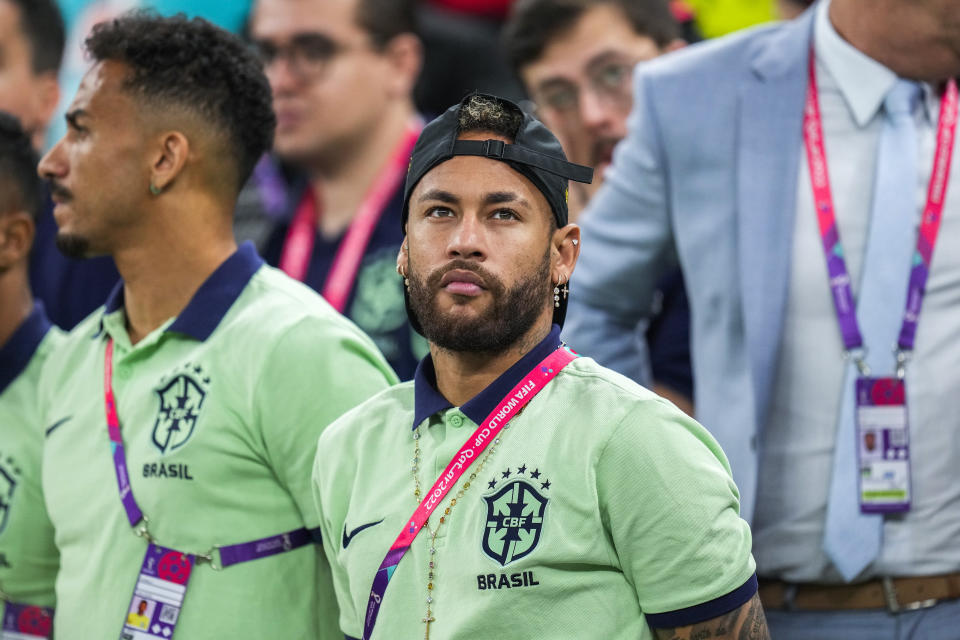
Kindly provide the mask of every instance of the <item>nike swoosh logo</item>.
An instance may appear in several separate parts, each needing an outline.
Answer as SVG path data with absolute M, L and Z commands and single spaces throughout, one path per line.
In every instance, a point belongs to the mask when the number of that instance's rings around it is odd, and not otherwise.
M 356 528 L 348 535 L 347 532 L 346 523 L 344 526 L 342 541 L 343 548 L 346 549 L 349 544 L 356 535 L 360 532 L 383 522 L 383 518 L 382 520 L 362 525 Z
M 54 423 L 46 429 L 45 433 L 45 437 L 47 437 L 56 429 L 74 417 L 72 416 L 68 416 Z

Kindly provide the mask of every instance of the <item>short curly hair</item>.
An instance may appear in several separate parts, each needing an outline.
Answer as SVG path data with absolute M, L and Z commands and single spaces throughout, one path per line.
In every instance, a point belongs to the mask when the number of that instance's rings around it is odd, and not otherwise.
M 152 11 L 134 10 L 116 19 L 96 25 L 85 43 L 87 52 L 96 61 L 118 61 L 132 70 L 125 84 L 128 90 L 152 103 L 181 107 L 200 116 L 225 135 L 232 149 L 236 165 L 237 191 L 249 177 L 259 158 L 271 148 L 276 124 L 270 87 L 258 59 L 239 38 L 201 18 L 188 19 L 183 13 L 164 18 Z
M 36 220 L 39 215 L 43 201 L 41 182 L 37 173 L 38 159 L 30 138 L 17 118 L 8 113 L 0 111 L 0 215 L 17 211 L 25 211 Z
M 501 135 L 511 140 L 515 139 L 523 121 L 523 114 L 504 103 L 478 94 L 473 94 L 466 99 L 460 108 L 458 123 L 458 133 L 475 132 L 489 132 Z

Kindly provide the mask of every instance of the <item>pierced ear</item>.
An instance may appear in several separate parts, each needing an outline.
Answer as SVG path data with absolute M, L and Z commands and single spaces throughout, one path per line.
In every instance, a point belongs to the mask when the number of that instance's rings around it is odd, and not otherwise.
M 398 252 L 396 265 L 398 274 L 399 274 L 405 277 L 409 258 L 407 240 L 405 237 Z
M 170 131 L 159 135 L 159 147 L 153 159 L 151 167 L 150 184 L 151 193 L 158 194 L 170 187 L 183 170 L 186 164 L 190 151 L 190 144 L 186 136 L 177 131 Z
M 396 267 L 398 275 L 403 279 L 403 283 L 405 287 L 409 287 L 408 271 L 409 257 L 407 240 L 405 237 L 398 253 Z
M 580 227 L 572 222 L 565 226 L 556 230 L 552 238 L 555 255 L 553 267 L 555 271 L 566 274 L 568 282 L 579 256 L 580 248 Z

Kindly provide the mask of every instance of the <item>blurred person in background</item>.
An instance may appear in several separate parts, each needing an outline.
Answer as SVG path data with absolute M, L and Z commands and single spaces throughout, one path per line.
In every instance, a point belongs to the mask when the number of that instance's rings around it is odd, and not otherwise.
M 42 303 L 34 301 L 28 283 L 28 257 L 34 236 L 35 222 L 44 205 L 44 195 L 36 172 L 37 158 L 31 139 L 13 115 L 0 111 L 0 421 L 3 431 L 0 450 L 0 579 L 2 638 L 14 633 L 33 634 L 27 637 L 48 638 L 51 629 L 58 558 L 52 525 L 45 509 L 41 489 L 41 450 L 44 438 L 42 413 L 37 398 L 37 384 L 43 364 L 62 340 L 61 332 L 50 324 Z
M 310 490 L 310 468 L 319 434 L 334 418 L 397 380 L 371 341 L 307 287 L 264 265 L 251 243 L 236 247 L 232 226 L 237 194 L 272 141 L 275 124 L 268 81 L 245 42 L 203 20 L 134 13 L 97 26 L 86 43 L 93 63 L 67 112 L 68 132 L 42 159 L 38 169 L 51 183 L 60 246 L 73 256 L 113 255 L 123 278 L 102 308 L 76 327 L 42 369 L 39 396 L 44 415 L 43 490 L 61 558 L 54 629 L 60 638 L 137 637 L 141 599 L 153 638 L 336 638 L 336 610 L 328 568 L 316 544 L 317 517 Z
M 239 201 L 237 227 L 239 237 L 262 238 L 262 253 L 267 261 L 316 290 L 372 338 L 402 379 L 409 379 L 427 344 L 411 330 L 404 310 L 402 285 L 395 278 L 395 257 L 403 238 L 397 222 L 409 155 L 422 126 L 411 96 L 421 64 L 421 44 L 415 33 L 413 1 L 405 0 L 257 0 L 250 19 L 249 36 L 264 63 L 278 120 L 273 157 L 262 160 Z M 280 220 L 265 233 L 249 226 L 269 221 L 272 213 Z
M 681 264 L 690 294 L 698 419 L 715 435 L 729 458 L 753 532 L 761 595 L 775 639 L 956 639 L 960 607 L 960 445 L 958 430 L 960 371 L 960 172 L 956 160 L 957 77 L 960 72 L 960 15 L 954 0 L 834 0 L 821 2 L 795 20 L 692 47 L 638 67 L 629 131 L 600 190 L 582 219 L 583 252 L 571 289 L 568 331 L 572 345 L 605 363 L 633 368 L 630 327 L 646 315 L 659 272 Z M 873 450 L 864 434 L 876 432 Z
M 512 70 L 502 45 L 502 31 L 515 0 L 425 0 L 419 3 L 418 14 L 420 33 L 424 43 L 425 54 L 424 67 L 415 90 L 416 103 L 423 113 L 438 114 L 472 90 L 493 93 L 520 103 L 526 96 L 521 82 Z M 695 42 L 701 39 L 695 24 L 695 14 L 685 0 L 671 0 L 670 7 L 686 41 Z
M 64 48 L 64 25 L 59 11 L 54 0 L 0 0 L 0 108 L 19 117 L 38 151 L 42 148 L 47 128 L 56 109 L 60 94 L 57 76 Z M 34 296 L 45 304 L 47 314 L 54 323 L 68 330 L 103 302 L 119 277 L 109 257 L 82 262 L 64 257 L 55 247 L 56 226 L 51 212 L 52 207 L 46 197 L 36 223 L 36 236 L 30 260 L 30 278 Z
M 569 204 L 571 221 L 575 219 L 600 187 L 617 143 L 627 135 L 627 119 L 632 105 L 631 74 L 636 64 L 684 46 L 675 16 L 666 0 L 521 0 L 516 3 L 504 31 L 504 42 L 511 64 L 523 82 L 543 122 L 558 136 L 570 160 L 595 168 L 593 184 L 571 183 Z M 693 411 L 693 391 L 689 343 L 689 310 L 681 272 L 677 269 L 664 277 L 658 287 L 657 309 L 641 338 L 649 352 L 651 374 L 634 372 L 632 377 L 644 380 L 652 374 L 653 389 L 691 415 Z

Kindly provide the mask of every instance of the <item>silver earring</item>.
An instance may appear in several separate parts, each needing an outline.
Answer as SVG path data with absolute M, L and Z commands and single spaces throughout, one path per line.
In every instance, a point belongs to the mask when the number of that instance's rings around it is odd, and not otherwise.
M 566 285 L 566 276 L 563 274 L 559 274 L 558 281 L 554 289 L 554 304 L 555 308 L 559 308 L 560 304 L 560 295 L 562 290 L 564 300 L 566 300 L 568 293 L 568 288 Z

